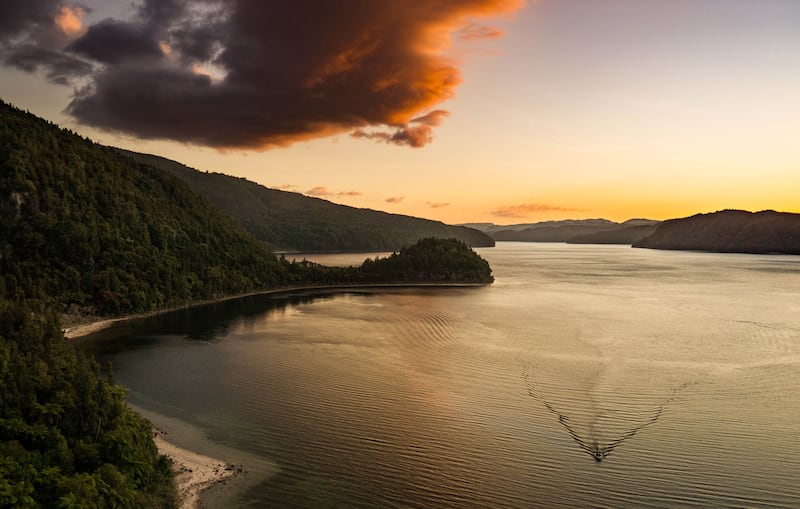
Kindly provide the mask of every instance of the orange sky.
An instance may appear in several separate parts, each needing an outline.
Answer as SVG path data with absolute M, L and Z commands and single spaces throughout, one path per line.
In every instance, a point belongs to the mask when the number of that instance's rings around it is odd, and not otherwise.
M 145 140 L 77 124 L 64 112 L 74 89 L 48 83 L 39 75 L 4 67 L 0 79 L 0 97 L 101 142 L 176 159 L 196 168 L 245 177 L 268 186 L 307 193 L 340 203 L 454 222 L 520 223 L 554 219 L 602 217 L 614 220 L 642 217 L 662 219 L 727 208 L 800 212 L 800 93 L 800 2 L 789 0 L 679 0 L 644 2 L 637 0 L 542 0 L 517 9 L 517 2 L 473 2 L 479 6 L 427 33 L 424 47 L 434 55 L 445 75 L 430 74 L 433 84 L 415 83 L 409 90 L 441 87 L 442 80 L 458 80 L 440 95 L 427 95 L 413 107 L 396 107 L 374 117 L 392 125 L 331 124 L 316 135 L 302 134 L 288 147 L 268 150 L 218 149 L 164 140 Z M 124 15 L 124 1 L 118 9 L 85 1 L 91 12 L 63 11 L 59 22 L 64 33 L 73 37 L 104 16 Z M 319 70 L 318 79 L 328 80 L 364 59 L 357 53 L 341 53 L 334 66 Z M 420 148 L 385 142 L 399 133 L 406 144 L 418 137 Z M 356 127 L 373 136 L 351 137 Z M 475 17 L 494 7 L 494 16 Z M 450 112 L 424 118 L 435 109 Z

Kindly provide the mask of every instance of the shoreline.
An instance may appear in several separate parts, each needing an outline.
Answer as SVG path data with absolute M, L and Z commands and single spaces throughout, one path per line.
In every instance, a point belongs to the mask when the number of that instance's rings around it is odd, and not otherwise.
M 327 291 L 390 288 L 466 288 L 486 286 L 491 283 L 452 283 L 384 283 L 341 285 L 304 286 L 279 288 L 257 291 L 194 302 L 183 305 L 130 315 L 110 318 L 94 319 L 100 317 L 89 317 L 85 323 L 77 323 L 64 328 L 63 332 L 65 339 L 78 339 L 102 331 L 116 324 L 166 314 L 171 312 L 243 298 L 254 296 L 288 294 L 300 291 Z
M 175 473 L 175 484 L 178 491 L 181 509 L 197 509 L 199 506 L 201 494 L 211 488 L 243 473 L 243 466 L 236 467 L 235 465 L 182 448 L 165 439 L 161 430 L 154 428 L 153 439 L 157 447 L 159 454 L 167 456 L 172 460 L 173 464 L 172 468 Z

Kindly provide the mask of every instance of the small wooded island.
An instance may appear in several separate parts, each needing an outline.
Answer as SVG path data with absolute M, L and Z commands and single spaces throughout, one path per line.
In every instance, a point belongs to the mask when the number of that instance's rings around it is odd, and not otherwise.
M 62 334 L 64 321 L 153 311 L 248 293 L 298 287 L 392 284 L 487 284 L 493 281 L 489 264 L 460 240 L 425 238 L 385 258 L 365 261 L 360 267 L 330 267 L 276 256 L 178 178 L 0 102 L 0 359 L 0 507 L 83 507 L 158 508 L 176 507 L 178 499 L 168 458 L 158 455 L 149 423 L 126 407 L 124 390 L 114 384 L 112 374 L 77 352 Z

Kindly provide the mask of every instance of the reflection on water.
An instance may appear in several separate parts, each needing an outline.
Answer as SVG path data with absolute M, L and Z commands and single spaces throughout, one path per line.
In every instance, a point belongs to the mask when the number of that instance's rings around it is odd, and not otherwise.
M 734 507 L 800 507 L 800 349 L 800 257 L 662 252 L 616 247 L 500 243 L 497 248 L 481 250 L 495 270 L 496 283 L 486 288 L 420 289 L 256 297 L 198 308 L 128 324 L 81 343 L 113 364 L 132 401 L 154 415 L 180 420 L 203 432 L 203 440 L 188 437 L 182 445 L 231 456 L 222 459 L 238 464 L 262 457 L 264 477 L 224 500 L 214 499 L 220 507 Z

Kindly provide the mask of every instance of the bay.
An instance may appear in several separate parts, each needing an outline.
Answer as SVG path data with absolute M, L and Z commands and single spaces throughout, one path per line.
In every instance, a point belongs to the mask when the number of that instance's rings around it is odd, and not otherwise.
M 223 507 L 799 507 L 800 498 L 800 257 L 654 251 L 608 246 L 499 242 L 496 248 L 478 250 L 492 265 L 497 282 L 487 287 L 310 292 L 288 296 L 259 296 L 190 309 L 122 325 L 81 341 L 80 346 L 113 365 L 118 381 L 130 391 L 130 401 L 156 424 L 174 432 L 168 438 L 185 447 L 244 466 L 250 472 L 240 484 L 211 494 L 208 504 Z M 360 263 L 366 255 L 338 255 L 327 263 Z

